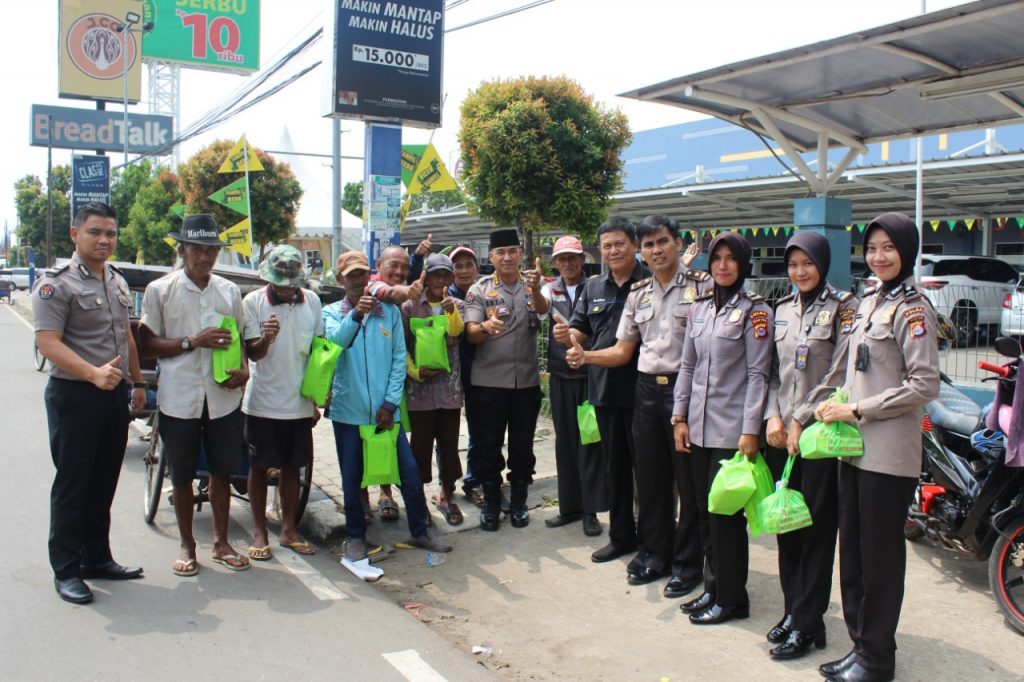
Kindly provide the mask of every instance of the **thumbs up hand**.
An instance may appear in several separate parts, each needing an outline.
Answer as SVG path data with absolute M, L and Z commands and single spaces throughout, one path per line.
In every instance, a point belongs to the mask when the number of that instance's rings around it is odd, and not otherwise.
M 526 286 L 533 290 L 535 290 L 539 283 L 542 273 L 541 258 L 537 257 L 535 260 L 535 269 L 526 271 L 525 276 Z
M 409 295 L 407 300 L 417 300 L 422 295 L 425 285 L 426 276 L 427 274 L 425 268 L 419 279 L 413 282 L 408 288 Z
M 570 335 L 571 346 L 566 353 L 566 360 L 570 367 L 575 369 L 584 366 L 586 363 L 585 350 L 584 350 L 575 336 Z
M 427 237 L 418 244 L 414 252 L 421 257 L 425 257 L 426 255 L 430 253 L 432 246 L 432 234 L 428 233 Z
M 98 388 L 102 390 L 113 390 L 122 380 L 123 374 L 119 367 L 121 362 L 121 357 L 119 354 L 107 363 L 99 367 L 95 368 L 91 382 Z

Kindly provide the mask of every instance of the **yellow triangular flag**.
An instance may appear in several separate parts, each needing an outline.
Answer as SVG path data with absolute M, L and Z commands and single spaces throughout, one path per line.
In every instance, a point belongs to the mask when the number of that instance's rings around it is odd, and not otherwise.
M 938 229 L 941 223 L 941 221 L 937 220 L 931 220 L 933 221 L 928 221 L 931 226 L 933 230 L 933 232 L 937 232 Z
M 252 256 L 252 247 L 249 237 L 249 219 L 246 218 L 224 231 L 220 233 L 219 238 L 224 242 L 228 244 L 229 248 L 243 255 Z
M 401 207 L 400 218 L 400 233 L 404 227 L 405 221 L 411 207 L 412 200 L 411 197 L 406 199 L 403 203 Z
M 176 249 L 177 245 L 177 241 L 170 237 L 164 237 L 163 240 L 165 243 L 169 245 L 172 249 Z
M 424 151 L 407 189 L 409 194 L 418 194 L 422 192 L 435 192 L 448 191 L 457 189 L 457 184 L 449 173 L 441 160 L 435 147 L 431 143 Z
M 255 151 L 243 135 L 229 153 L 217 172 L 220 173 L 238 173 L 248 171 L 252 172 L 263 171 L 264 169 Z M 248 160 L 248 168 L 246 168 L 246 157 Z

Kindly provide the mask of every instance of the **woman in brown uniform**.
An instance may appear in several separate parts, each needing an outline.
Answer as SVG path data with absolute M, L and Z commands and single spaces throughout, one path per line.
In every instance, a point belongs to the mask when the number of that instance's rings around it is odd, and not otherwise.
M 846 385 L 850 401 L 847 405 L 829 401 L 817 406 L 816 415 L 823 422 L 857 422 L 864 440 L 864 457 L 843 460 L 839 466 L 839 516 L 840 576 L 844 617 L 855 648 L 844 658 L 819 667 L 826 679 L 845 682 L 875 682 L 895 679 L 895 636 L 903 597 L 906 557 L 903 527 L 920 470 L 922 441 L 919 422 L 923 405 L 938 397 L 939 379 L 936 316 L 929 302 L 916 289 L 912 273 L 919 246 L 919 231 L 907 215 L 889 212 L 876 217 L 864 231 L 865 262 L 882 284 L 864 293 L 851 333 Z
M 823 616 L 829 605 L 838 521 L 836 459 L 803 460 L 798 457 L 800 434 L 814 419 L 814 408 L 845 382 L 848 343 L 859 301 L 849 292 L 839 292 L 826 281 L 831 259 L 827 238 L 816 232 L 798 232 L 787 242 L 784 257 L 790 279 L 797 291 L 779 300 L 775 312 L 775 350 L 766 411 L 768 448 L 765 456 L 774 475 L 778 479 L 789 457 L 795 457 L 788 487 L 802 492 L 814 522 L 810 527 L 777 536 L 780 580 L 784 596 L 785 614 L 782 620 L 766 634 L 769 641 L 777 645 L 770 653 L 775 660 L 802 657 L 813 643 L 823 649 L 826 643 Z

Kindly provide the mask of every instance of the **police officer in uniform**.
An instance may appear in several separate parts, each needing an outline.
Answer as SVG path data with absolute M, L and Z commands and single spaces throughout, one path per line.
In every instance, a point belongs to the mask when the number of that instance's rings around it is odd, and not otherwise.
M 126 447 L 129 419 L 129 399 L 134 410 L 143 409 L 146 400 L 137 353 L 129 322 L 130 292 L 122 275 L 106 262 L 116 247 L 118 228 L 114 211 L 106 204 L 94 203 L 80 208 L 69 231 L 76 248 L 70 262 L 43 276 L 31 295 L 37 346 L 52 365 L 45 396 L 52 459 L 57 469 L 50 495 L 49 555 L 57 592 L 66 601 L 81 604 L 92 602 L 93 594 L 82 578 L 118 580 L 142 577 L 142 568 L 116 564 L 109 545 L 110 511 Z
M 688 498 L 698 500 L 701 540 L 712 571 L 705 578 L 703 595 L 680 606 L 694 625 L 711 625 L 749 616 L 749 601 L 746 590 L 748 555 L 746 520 L 742 510 L 731 516 L 708 513 L 708 491 L 723 459 L 730 459 L 737 450 L 751 458 L 758 454 L 771 360 L 772 312 L 761 297 L 747 292 L 743 286 L 750 259 L 750 248 L 746 240 L 731 231 L 715 236 L 710 246 L 710 273 L 714 280 L 714 289 L 699 297 L 692 306 L 675 395 L 673 422 L 675 426 L 675 446 L 691 469 L 688 479 L 695 486 Z
M 481 511 L 481 528 L 486 531 L 498 531 L 501 504 L 500 479 L 504 465 L 501 450 L 507 429 L 509 480 L 511 486 L 510 517 L 513 528 L 523 528 L 530 522 L 525 499 L 534 471 L 533 439 L 542 399 L 536 341 L 538 328 L 549 307 L 540 290 L 540 258 L 536 259 L 535 268 L 523 274 L 518 269 L 524 255 L 517 229 L 494 230 L 490 236 L 490 259 L 495 268 L 493 276 L 482 279 L 472 286 L 466 298 L 466 335 L 470 342 L 478 345 L 472 368 L 473 393 L 479 417 L 476 432 L 479 466 L 474 472 L 483 485 L 485 505 Z
M 626 301 L 618 329 L 616 346 L 602 350 L 585 351 L 576 339 L 566 357 L 571 367 L 589 364 L 605 367 L 614 367 L 628 362 L 639 345 L 638 377 L 635 387 L 635 407 L 632 432 L 636 450 L 636 470 L 639 505 L 639 531 L 644 543 L 643 556 L 627 570 L 627 582 L 635 585 L 646 584 L 671 573 L 672 577 L 664 591 L 666 597 L 680 597 L 691 591 L 700 581 L 704 562 L 696 520 L 693 486 L 684 459 L 676 456 L 671 423 L 673 396 L 690 305 L 710 282 L 707 273 L 688 270 L 679 259 L 682 244 L 677 223 L 665 216 L 655 215 L 643 220 L 636 229 L 643 257 L 654 276 L 635 283 Z M 673 487 L 674 479 L 681 501 L 678 524 L 676 520 L 677 497 Z
M 895 674 L 896 631 L 902 604 L 906 563 L 906 544 L 902 530 L 920 472 L 922 441 L 919 423 L 922 407 L 938 396 L 940 382 L 935 312 L 927 299 L 918 292 L 912 275 L 919 247 L 919 232 L 913 221 L 901 213 L 884 213 L 873 219 L 864 232 L 865 261 L 882 285 L 866 292 L 855 317 L 850 337 L 846 383 L 849 403 L 826 401 L 817 407 L 815 416 L 823 422 L 844 421 L 858 423 L 864 443 L 863 457 L 843 459 L 838 468 L 840 575 L 844 616 L 854 648 L 845 658 L 818 667 L 826 679 L 844 682 L 872 682 L 892 680 Z
M 813 409 L 845 381 L 848 343 L 859 301 L 851 293 L 838 291 L 825 280 L 831 263 L 828 240 L 819 233 L 800 231 L 788 241 L 784 255 L 789 277 L 797 291 L 779 300 L 775 313 L 775 347 L 766 411 L 768 445 L 765 455 L 777 481 L 790 456 L 794 459 L 788 488 L 802 492 L 813 520 L 811 527 L 777 535 L 779 572 L 785 607 L 783 619 L 766 634 L 769 641 L 779 645 L 770 651 L 774 660 L 801 657 L 813 642 L 820 648 L 825 647 L 824 613 L 829 605 L 838 521 L 836 459 L 804 460 L 799 457 L 799 438 L 804 427 L 813 423 Z

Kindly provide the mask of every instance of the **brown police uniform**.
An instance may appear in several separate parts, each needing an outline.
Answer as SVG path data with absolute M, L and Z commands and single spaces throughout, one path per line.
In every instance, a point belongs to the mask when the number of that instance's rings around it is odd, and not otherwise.
M 794 420 L 805 427 L 814 422 L 814 408 L 846 381 L 847 351 L 859 302 L 850 292 L 840 292 L 827 283 L 820 294 L 805 303 L 798 292 L 785 297 L 777 303 L 774 320 L 775 347 L 765 415 L 766 420 L 775 417 L 781 418 L 788 433 Z M 818 632 L 825 627 L 822 618 L 829 605 L 838 521 L 837 490 L 837 463 L 835 459 L 806 460 L 796 457 L 788 486 L 802 493 L 814 520 L 812 527 L 777 535 L 779 575 L 784 597 L 785 613 L 791 617 L 790 629 L 806 634 Z M 788 457 L 788 450 L 768 447 L 764 454 L 777 481 Z
M 627 298 L 616 336 L 621 340 L 640 343 L 633 424 L 639 509 L 638 532 L 642 542 L 639 558 L 649 570 L 665 574 L 669 572 L 687 582 L 699 579 L 703 571 L 704 561 L 695 511 L 697 504 L 689 493 L 694 489 L 687 464 L 676 455 L 672 422 L 673 396 L 691 305 L 702 293 L 714 285 L 707 272 L 686 269 L 680 263 L 671 282 L 665 287 L 652 277 L 636 282 Z M 672 482 L 678 490 L 681 504 L 678 524 L 675 517 L 677 504 Z
M 844 459 L 839 466 L 839 527 L 841 584 L 844 616 L 859 664 L 870 670 L 884 674 L 895 670 L 895 634 L 902 604 L 907 551 L 902 529 L 921 467 L 922 445 L 920 422 L 924 405 L 938 396 L 939 379 L 936 315 L 929 301 L 917 291 L 912 276 L 891 291 L 869 290 L 859 306 L 850 335 L 846 382 L 850 403 L 856 403 L 863 417 L 857 421 L 864 441 L 864 457 Z

